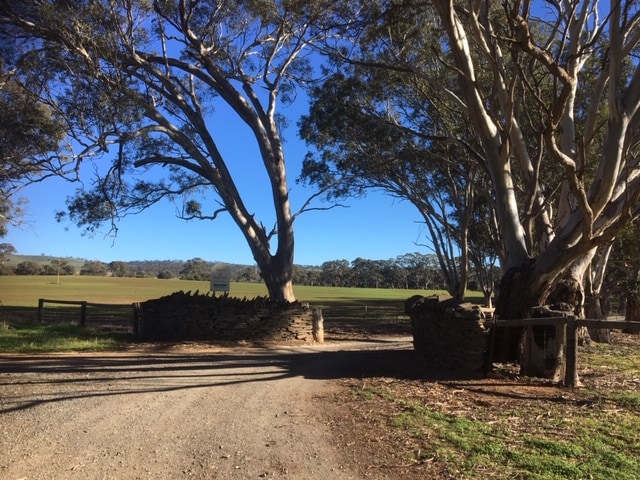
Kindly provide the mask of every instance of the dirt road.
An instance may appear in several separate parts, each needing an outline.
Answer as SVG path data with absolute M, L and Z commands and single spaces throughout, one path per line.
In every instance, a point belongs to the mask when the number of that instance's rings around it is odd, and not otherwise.
M 12 480 L 23 479 L 176 479 L 180 478 L 243 479 L 270 478 L 304 480 L 377 478 L 358 460 L 345 454 L 350 445 L 332 428 L 334 419 L 341 414 L 341 407 L 331 401 L 339 378 L 386 374 L 411 356 L 410 338 L 394 337 L 365 342 L 329 343 L 322 345 L 270 348 L 241 348 L 142 350 L 113 353 L 52 355 L 0 355 L 0 478 Z

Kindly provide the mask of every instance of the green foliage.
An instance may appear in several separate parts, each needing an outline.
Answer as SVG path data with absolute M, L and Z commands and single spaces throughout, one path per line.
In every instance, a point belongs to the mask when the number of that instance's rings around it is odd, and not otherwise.
M 0 133 L 0 159 L 2 166 L 0 177 L 0 237 L 6 236 L 9 225 L 19 224 L 23 213 L 21 201 L 12 202 L 11 195 L 24 184 L 40 180 L 46 176 L 54 174 L 66 162 L 60 156 L 55 154 L 65 134 L 63 123 L 52 114 L 52 110 L 48 107 L 11 75 L 6 72 L 4 51 L 0 51 Z
M 38 275 L 42 272 L 42 268 L 40 264 L 36 262 L 32 261 L 26 261 L 18 264 L 15 269 L 15 273 L 18 275 Z
M 165 269 L 158 273 L 157 278 L 160 279 L 169 279 L 174 278 L 174 276 L 172 272 L 168 270 Z
M 180 278 L 186 280 L 206 281 L 210 279 L 211 275 L 211 264 L 199 258 L 195 258 L 187 261 L 180 272 Z
M 52 114 L 52 110 L 39 101 L 38 97 L 4 71 L 5 66 L 4 61 L 0 66 L 0 157 L 3 163 L 2 177 L 0 177 L 0 189 L 4 190 L 15 182 L 19 184 L 31 178 L 36 178 L 51 166 L 47 157 L 49 153 L 57 151 L 59 145 L 65 134 L 64 127 L 61 121 Z
M 100 261 L 87 261 L 80 270 L 80 275 L 95 276 L 107 276 L 107 268 L 105 264 Z
M 640 216 L 627 226 L 615 240 L 605 279 L 605 286 L 602 290 L 606 293 L 608 299 L 617 295 L 627 305 L 627 319 L 636 321 L 640 319 L 634 317 L 640 314 L 640 245 L 638 241 L 640 237 Z
M 112 272 L 113 276 L 119 277 L 123 277 L 128 276 L 129 272 L 129 268 L 126 262 L 118 261 L 114 261 L 109 264 L 109 270 Z
M 4 263 L 4 261 L 6 261 L 8 255 L 14 254 L 16 253 L 16 249 L 15 248 L 12 244 L 6 243 L 1 243 L 0 246 L 0 263 Z

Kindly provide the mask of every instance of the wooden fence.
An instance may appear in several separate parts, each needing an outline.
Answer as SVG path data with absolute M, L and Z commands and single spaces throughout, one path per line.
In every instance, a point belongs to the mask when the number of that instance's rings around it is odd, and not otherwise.
M 583 327 L 599 329 L 640 331 L 640 322 L 618 321 L 587 319 L 578 319 L 573 316 L 567 316 L 565 317 L 533 318 L 510 320 L 499 319 L 496 317 L 487 321 L 485 325 L 491 328 L 491 334 L 489 350 L 489 362 L 493 357 L 493 353 L 494 339 L 496 328 L 524 327 L 543 326 L 553 326 L 556 328 L 566 328 L 566 364 L 564 384 L 569 387 L 574 387 L 578 385 L 577 363 L 577 358 L 578 340 L 577 329 Z
M 405 312 L 403 304 L 395 305 L 350 305 L 336 304 L 322 305 L 318 304 L 316 308 L 322 308 L 325 320 L 333 322 L 345 322 L 352 321 L 361 323 L 371 322 L 398 323 L 410 321 L 409 315 Z
M 91 322 L 94 323 L 108 323 L 119 324 L 126 323 L 126 328 L 136 333 L 139 321 L 140 309 L 139 303 L 125 304 L 112 304 L 96 303 L 84 301 L 58 300 L 45 299 L 38 299 L 37 317 L 39 321 L 43 321 L 45 316 L 45 304 L 80 306 L 79 312 L 72 316 L 78 319 L 78 324 L 83 327 L 87 325 L 87 318 L 100 319 Z M 91 309 L 90 315 L 87 309 Z

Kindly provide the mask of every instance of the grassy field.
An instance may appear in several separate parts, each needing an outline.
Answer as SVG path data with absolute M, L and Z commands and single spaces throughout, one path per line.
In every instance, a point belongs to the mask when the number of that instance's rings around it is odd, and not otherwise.
M 169 279 L 96 277 L 90 276 L 63 276 L 59 279 L 55 276 L 1 276 L 0 284 L 0 351 L 11 352 L 79 351 L 110 349 L 132 340 L 132 309 L 125 306 L 157 298 L 179 291 L 207 293 L 209 289 L 209 282 Z M 338 325 L 342 328 L 357 328 L 365 322 L 369 326 L 379 323 L 396 323 L 408 328 L 408 318 L 404 312 L 404 301 L 415 294 L 428 295 L 442 292 L 407 290 L 317 287 L 299 286 L 295 288 L 299 301 L 310 303 L 313 308 L 322 308 L 326 324 Z M 91 306 L 87 311 L 88 328 L 76 327 L 80 317 L 80 307 L 46 302 L 43 312 L 43 324 L 36 324 L 39 299 L 63 301 L 82 301 L 99 304 L 121 305 L 113 308 Z M 240 298 L 262 297 L 268 295 L 264 284 L 232 283 L 230 295 Z M 95 327 L 106 323 L 106 329 Z
M 139 302 L 163 296 L 178 291 L 194 291 L 206 292 L 209 288 L 209 282 L 204 282 L 170 279 L 164 280 L 153 278 L 125 278 L 82 276 L 60 276 L 59 283 L 56 276 L 16 276 L 0 276 L 0 300 L 3 305 L 37 307 L 39 298 L 59 300 L 88 301 L 87 302 L 121 304 Z M 261 296 L 266 294 L 266 290 L 263 285 L 253 284 L 234 284 L 232 287 L 234 296 L 249 297 Z
M 59 300 L 68 300 L 118 304 L 139 302 L 160 297 L 178 291 L 188 291 L 206 293 L 209 289 L 209 282 L 172 279 L 98 277 L 86 276 L 61 276 L 59 282 L 57 276 L 0 276 L 0 301 L 3 305 L 37 307 L 39 298 Z M 296 286 L 295 291 L 299 301 L 311 303 L 318 307 L 334 305 L 342 303 L 359 306 L 394 303 L 399 304 L 414 294 L 429 295 L 442 292 L 396 289 L 348 288 Z M 262 284 L 244 283 L 232 283 L 230 295 L 241 298 L 245 297 L 250 298 L 267 295 L 266 287 Z M 471 298 L 480 299 L 479 295 L 471 293 Z
M 174 279 L 97 277 L 89 276 L 63 276 L 59 279 L 55 276 L 0 276 L 0 304 L 6 307 L 37 308 L 39 299 L 127 305 L 168 295 L 178 291 L 207 293 L 209 289 L 209 281 L 190 281 Z M 410 297 L 417 294 L 428 296 L 445 292 L 418 290 L 296 286 L 295 291 L 299 301 L 308 303 L 314 308 L 322 308 L 325 320 L 346 322 L 367 321 L 405 321 L 409 319 L 404 312 L 404 302 Z M 265 284 L 249 283 L 231 283 L 230 296 L 249 299 L 267 296 Z M 45 312 L 55 311 L 62 315 L 74 316 L 79 307 L 57 306 L 52 303 L 45 303 Z M 477 293 L 470 293 L 469 301 L 480 302 L 482 297 Z

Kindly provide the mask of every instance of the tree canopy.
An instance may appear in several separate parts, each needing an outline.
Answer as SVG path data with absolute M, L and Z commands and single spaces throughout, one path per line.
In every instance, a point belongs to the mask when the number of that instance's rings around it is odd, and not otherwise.
M 305 138 L 321 148 L 321 156 L 307 163 L 306 177 L 326 189 L 343 179 L 334 196 L 377 186 L 412 202 L 420 209 L 451 291 L 463 291 L 467 260 L 451 261 L 458 256 L 481 262 L 490 254 L 499 256 L 504 273 L 497 309 L 502 317 L 518 317 L 549 301 L 570 301 L 579 313 L 584 303 L 583 277 L 598 248 L 610 243 L 636 214 L 640 191 L 638 156 L 640 90 L 638 4 L 632 1 L 617 2 L 607 10 L 598 2 L 480 2 L 441 0 L 414 3 L 380 0 L 359 4 L 323 1 L 211 2 L 158 0 L 146 2 L 14 2 L 0 6 L 0 19 L 5 71 L 63 123 L 69 139 L 65 165 L 71 175 L 81 162 L 94 161 L 99 175 L 93 189 L 80 192 L 68 207 L 71 218 L 88 228 L 146 208 L 165 198 L 182 199 L 182 217 L 212 219 L 226 211 L 241 229 L 273 297 L 294 299 L 291 283 L 294 245 L 293 222 L 285 165 L 279 105 L 294 100 L 297 88 L 313 79 L 308 47 L 314 44 L 327 59 L 325 84 L 311 92 L 314 105 L 302 128 Z M 243 200 L 233 168 L 218 147 L 218 134 L 208 122 L 220 102 L 229 108 L 256 141 L 258 165 L 267 175 L 275 222 L 269 229 Z
M 342 174 L 344 183 L 333 191 L 338 195 L 373 186 L 383 188 L 416 204 L 434 226 L 431 237 L 438 246 L 438 235 L 453 235 L 460 252 L 466 252 L 465 235 L 499 233 L 500 243 L 490 249 L 500 256 L 505 274 L 498 309 L 503 318 L 518 317 L 553 298 L 558 284 L 573 284 L 575 311 L 583 307 L 582 279 L 596 248 L 608 244 L 634 216 L 640 195 L 640 171 L 638 163 L 640 91 L 638 5 L 633 2 L 617 2 L 607 12 L 599 2 L 546 2 L 543 7 L 525 2 L 505 3 L 436 0 L 422 3 L 372 2 L 362 13 L 348 49 L 344 40 L 326 46 L 338 68 L 312 95 L 314 103 L 309 116 L 300 126 L 304 137 L 321 150 L 307 165 L 307 178 L 319 184 L 327 183 Z M 397 187 L 405 183 L 416 191 Z
M 26 183 L 39 181 L 52 175 L 57 175 L 60 171 L 61 160 L 56 154 L 64 135 L 63 124 L 53 115 L 52 111 L 14 77 L 14 72 L 5 70 L 3 59 L 5 54 L 0 46 L 0 158 L 2 162 L 0 169 L 0 237 L 6 235 L 8 226 L 19 222 L 22 215 L 21 201 L 16 201 L 12 198 Z
M 278 106 L 295 101 L 297 85 L 308 80 L 312 70 L 305 53 L 308 45 L 325 36 L 324 22 L 338 4 L 326 1 L 307 2 L 273 1 L 206 2 L 187 0 L 62 2 L 17 0 L 0 6 L 0 39 L 6 46 L 5 63 L 24 87 L 63 118 L 69 141 L 66 153 L 72 173 L 81 164 L 92 161 L 98 174 L 90 190 L 82 190 L 69 202 L 68 215 L 81 226 L 92 230 L 106 222 L 117 228 L 118 217 L 141 211 L 167 198 L 181 201 L 180 214 L 185 219 L 214 219 L 224 212 L 230 215 L 244 236 L 273 298 L 294 300 L 291 278 L 294 247 L 293 222 L 296 216 L 290 204 L 282 134 L 283 118 Z M 221 104 L 228 108 L 255 142 L 256 156 L 240 168 L 230 164 L 218 145 L 225 129 L 213 128 L 210 121 Z M 261 169 L 266 175 L 265 186 L 271 194 L 274 221 L 258 219 L 240 191 L 237 178 L 249 169 Z

